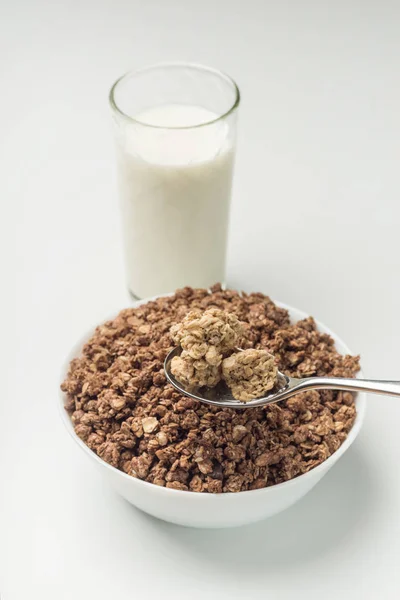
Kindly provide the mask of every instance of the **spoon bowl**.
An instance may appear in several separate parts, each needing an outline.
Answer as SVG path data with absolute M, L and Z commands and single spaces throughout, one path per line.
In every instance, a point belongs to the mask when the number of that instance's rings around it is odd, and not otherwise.
M 284 398 L 282 395 L 290 389 L 291 381 L 290 377 L 278 371 L 278 379 L 277 383 L 272 391 L 268 396 L 254 399 L 248 402 L 242 402 L 234 398 L 229 387 L 222 380 L 215 388 L 204 387 L 192 389 L 187 387 L 175 378 L 171 370 L 171 363 L 173 358 L 180 355 L 183 350 L 179 347 L 175 347 L 167 356 L 164 363 L 164 370 L 168 381 L 181 393 L 196 400 L 212 405 L 220 407 L 227 407 L 240 409 L 259 406 L 276 402 Z

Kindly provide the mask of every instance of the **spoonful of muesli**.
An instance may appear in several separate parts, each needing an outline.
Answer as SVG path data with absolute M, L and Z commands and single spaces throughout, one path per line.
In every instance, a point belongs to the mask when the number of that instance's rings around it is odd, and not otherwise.
M 305 390 L 322 389 L 353 391 L 363 391 L 388 395 L 400 396 L 400 381 L 378 381 L 346 378 L 322 377 L 293 378 L 278 371 L 274 357 L 265 350 L 252 348 L 243 350 L 238 347 L 245 339 L 245 327 L 235 315 L 213 307 L 205 311 L 195 310 L 188 313 L 182 322 L 170 328 L 172 339 L 177 345 L 165 359 L 164 368 L 167 379 L 182 394 L 205 403 L 221 407 L 240 408 L 252 408 L 279 402 Z

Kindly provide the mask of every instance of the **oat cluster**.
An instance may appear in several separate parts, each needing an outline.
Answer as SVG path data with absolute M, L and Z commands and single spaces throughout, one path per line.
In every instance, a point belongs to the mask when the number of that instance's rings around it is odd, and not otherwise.
M 171 371 L 175 378 L 185 386 L 189 390 L 204 386 L 213 388 L 221 381 L 222 363 L 222 355 L 218 354 L 213 350 L 208 351 L 206 355 L 200 359 L 195 360 L 188 355 L 187 351 L 183 350 L 180 356 L 175 356 L 171 362 Z
M 181 323 L 172 326 L 171 331 L 172 338 L 176 345 L 181 346 L 183 350 L 180 356 L 173 359 L 171 363 L 171 370 L 174 376 L 189 389 L 203 386 L 214 387 L 220 382 L 222 374 L 222 359 L 238 345 L 243 335 L 243 327 L 236 315 L 225 312 L 217 308 L 211 308 L 204 311 L 194 310 L 189 312 Z
M 276 384 L 278 371 L 274 361 L 274 357 L 265 350 L 259 349 L 248 349 L 241 352 L 234 353 L 222 361 L 222 374 L 223 378 L 231 390 L 234 398 L 244 402 L 260 397 L 273 388 Z
M 184 385 L 188 390 L 200 387 L 216 387 L 223 378 L 231 389 L 232 395 L 237 399 L 245 402 L 261 396 L 274 387 L 277 379 L 277 369 L 272 356 L 264 350 L 259 350 L 251 348 L 243 351 L 237 351 L 237 346 L 244 341 L 244 324 L 240 322 L 236 315 L 228 313 L 216 308 L 210 308 L 204 312 L 198 311 L 190 311 L 180 324 L 173 325 L 171 329 L 171 335 L 174 342 L 183 348 L 181 355 L 174 357 L 171 363 L 171 370 L 176 379 Z
M 182 322 L 171 327 L 171 335 L 174 342 L 182 347 L 188 354 L 192 358 L 196 360 L 205 356 L 210 349 L 214 350 L 218 354 L 225 355 L 237 347 L 243 335 L 243 326 L 235 313 L 230 313 L 215 307 L 212 307 L 204 311 L 198 309 L 190 311 L 184 318 Z
M 165 379 L 163 362 L 167 354 L 177 343 L 170 336 L 170 326 L 181 322 L 189 311 L 216 308 L 234 315 L 245 324 L 245 347 L 264 350 L 274 355 L 279 370 L 291 376 L 325 375 L 353 377 L 359 368 L 359 357 L 341 356 L 336 350 L 331 337 L 317 331 L 312 317 L 291 325 L 286 310 L 276 306 L 268 297 L 261 294 L 242 294 L 229 290 L 224 291 L 217 285 L 210 290 L 183 288 L 174 295 L 121 311 L 116 318 L 99 326 L 84 347 L 80 356 L 73 360 L 62 388 L 66 395 L 66 406 L 77 434 L 99 457 L 127 474 L 154 484 L 174 489 L 216 493 L 249 490 L 281 483 L 308 471 L 325 460 L 342 444 L 353 424 L 356 412 L 352 393 L 327 390 L 304 392 L 276 405 L 240 410 L 207 406 L 179 394 Z

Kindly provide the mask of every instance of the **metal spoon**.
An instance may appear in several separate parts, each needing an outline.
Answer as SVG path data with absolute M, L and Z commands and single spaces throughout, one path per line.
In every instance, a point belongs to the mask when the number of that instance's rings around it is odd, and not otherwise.
M 215 406 L 234 408 L 251 408 L 263 406 L 284 400 L 302 391 L 318 389 L 327 389 L 351 391 L 361 391 L 385 395 L 400 396 L 400 381 L 386 381 L 328 377 L 292 378 L 278 371 L 278 381 L 276 386 L 267 396 L 250 400 L 246 402 L 241 402 L 233 397 L 229 388 L 222 382 L 214 388 L 199 388 L 195 390 L 189 390 L 174 377 L 171 371 L 171 359 L 181 354 L 181 347 L 175 347 L 167 356 L 164 363 L 164 371 L 169 382 L 181 393 L 196 400 Z

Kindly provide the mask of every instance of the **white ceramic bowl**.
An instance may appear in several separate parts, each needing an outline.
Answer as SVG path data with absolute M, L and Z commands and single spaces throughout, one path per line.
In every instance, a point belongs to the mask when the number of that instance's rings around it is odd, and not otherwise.
M 347 438 L 338 450 L 320 465 L 306 473 L 286 482 L 262 489 L 233 493 L 213 494 L 174 490 L 158 486 L 132 477 L 106 463 L 87 447 L 75 433 L 71 420 L 64 408 L 65 396 L 60 390 L 59 401 L 62 419 L 71 436 L 116 491 L 132 504 L 144 511 L 160 519 L 180 525 L 201 528 L 216 528 L 240 526 L 272 516 L 288 508 L 310 491 L 350 447 L 359 433 L 364 417 L 366 402 L 366 394 L 360 393 L 356 397 L 357 415 L 354 424 Z M 93 334 L 94 327 L 72 350 L 63 367 L 61 379 L 65 378 L 70 360 L 79 355 L 83 345 Z M 339 353 L 352 354 L 343 341 L 325 326 L 317 322 L 320 331 L 330 334 L 334 339 Z M 307 314 L 277 302 L 279 306 L 289 310 L 290 317 L 293 322 L 305 318 Z M 149 301 L 144 299 L 139 304 Z

